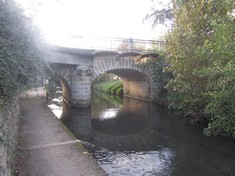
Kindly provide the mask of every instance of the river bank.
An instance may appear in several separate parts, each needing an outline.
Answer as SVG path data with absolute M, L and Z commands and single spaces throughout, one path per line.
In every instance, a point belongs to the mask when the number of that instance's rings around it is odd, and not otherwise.
M 102 81 L 94 83 L 92 86 L 93 89 L 103 92 L 107 94 L 121 96 L 123 95 L 123 85 L 122 81 L 118 80 L 105 80 L 107 81 Z
M 42 89 L 38 89 L 37 91 L 31 92 L 28 96 L 23 98 L 21 104 L 22 113 L 20 125 L 19 146 L 18 155 L 16 165 L 16 175 L 20 176 L 31 175 L 43 176 L 50 175 L 62 176 L 66 175 L 73 176 L 83 176 L 90 175 L 99 176 L 107 175 L 100 167 L 93 158 L 82 146 L 78 139 L 69 135 L 66 131 L 67 128 L 58 120 L 45 104 L 45 91 Z

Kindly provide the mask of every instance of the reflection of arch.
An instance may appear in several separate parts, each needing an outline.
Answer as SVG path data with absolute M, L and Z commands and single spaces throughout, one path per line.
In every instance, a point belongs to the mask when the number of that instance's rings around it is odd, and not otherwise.
M 92 128 L 98 135 L 98 131 L 100 134 L 104 134 L 112 136 L 121 136 L 126 135 L 130 136 L 135 135 L 144 131 L 150 126 L 149 123 L 149 119 L 135 113 L 125 112 L 126 108 L 124 107 L 122 111 L 118 110 L 116 116 L 119 118 L 112 118 L 103 120 L 101 119 L 105 114 L 103 113 L 107 112 L 107 116 L 108 114 L 111 109 L 106 109 L 108 110 L 101 111 L 101 115 L 97 118 L 92 118 L 91 120 Z M 117 107 L 116 109 L 113 110 L 117 110 Z
M 152 129 L 151 116 L 151 112 L 149 110 L 153 105 L 146 101 L 141 101 L 136 99 L 128 98 L 124 98 L 122 106 L 117 105 L 108 100 L 106 100 L 102 94 L 95 94 L 91 110 L 92 110 L 91 116 L 92 114 L 91 121 L 92 129 L 91 133 L 93 136 L 95 143 L 100 144 L 106 146 L 114 146 L 120 144 L 125 148 L 129 146 L 133 146 L 134 143 L 146 140 L 143 134 L 148 134 Z
M 67 105 L 66 102 L 63 102 L 63 112 L 61 120 L 63 121 L 63 122 L 71 131 L 77 138 L 83 141 L 87 141 L 89 142 L 91 140 L 96 144 L 99 146 L 105 146 L 110 147 L 115 146 L 118 144 L 122 146 L 125 150 L 131 149 L 135 144 L 137 148 L 141 148 L 145 146 L 148 141 L 150 141 L 151 136 L 150 132 L 152 129 L 151 120 L 147 118 L 145 119 L 145 123 L 141 123 L 141 127 L 137 128 L 133 132 L 133 133 L 122 135 L 121 134 L 115 135 L 106 134 L 105 132 L 100 131 L 95 128 L 94 127 L 93 120 L 96 120 L 91 118 L 91 109 L 74 109 Z

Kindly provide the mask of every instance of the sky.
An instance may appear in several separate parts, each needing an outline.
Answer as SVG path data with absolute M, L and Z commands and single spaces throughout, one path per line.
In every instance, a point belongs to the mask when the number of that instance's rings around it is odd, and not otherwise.
M 158 39 L 164 32 L 166 30 L 163 25 L 158 26 L 153 29 L 150 22 L 143 23 L 143 19 L 149 11 L 151 7 L 151 0 L 18 0 L 26 10 L 26 13 L 34 14 L 35 22 L 43 31 L 47 39 L 53 43 L 64 41 L 69 37 L 74 36 L 94 36 L 109 37 L 143 39 Z

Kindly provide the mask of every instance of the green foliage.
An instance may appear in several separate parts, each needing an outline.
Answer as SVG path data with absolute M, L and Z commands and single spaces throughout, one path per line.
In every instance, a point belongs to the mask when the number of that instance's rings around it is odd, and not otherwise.
M 207 1 L 201 0 L 196 1 L 190 0 L 178 6 L 173 6 L 174 22 L 172 30 L 166 37 L 166 57 L 170 64 L 167 69 L 173 73 L 174 78 L 168 85 L 168 89 L 170 93 L 171 104 L 170 107 L 178 110 L 181 114 L 199 119 L 207 118 L 210 122 L 205 132 L 208 135 L 226 134 L 235 136 L 235 63 L 234 50 L 235 46 L 234 37 L 234 31 L 235 27 L 234 18 L 230 13 L 234 8 L 234 4 L 233 0 L 211 0 Z M 174 0 L 173 5 L 178 2 Z
M 152 0 L 153 3 L 151 9 L 150 13 L 148 13 L 144 19 L 144 21 L 151 21 L 153 25 L 154 26 L 158 24 L 161 24 L 173 19 L 173 14 L 172 9 L 170 3 L 166 4 L 164 4 L 164 0 Z M 158 7 L 162 7 L 161 9 Z
M 118 84 L 120 85 L 116 88 L 116 92 L 115 95 L 123 95 L 123 84 Z
M 33 85 L 34 82 L 44 73 L 45 63 L 43 58 L 46 57 L 45 53 L 45 45 L 43 45 L 41 41 L 40 34 L 29 19 L 23 14 L 23 10 L 18 6 L 14 0 L 7 0 L 3 1 L 0 1 L 0 66 L 0 98 L 2 102 L 6 102 L 6 100 L 12 97 L 17 92 L 23 91 Z
M 175 17 L 175 15 L 174 10 L 179 8 L 183 5 L 187 4 L 190 0 L 173 0 L 169 1 L 163 0 L 152 0 L 152 6 L 150 12 L 145 16 L 144 21 L 148 21 L 152 22 L 152 26 L 154 27 L 158 24 L 166 24 L 170 22 L 174 21 Z
M 122 95 L 123 93 L 123 85 L 122 81 L 118 80 L 109 80 L 111 81 L 100 82 L 94 83 L 92 87 L 108 94 L 115 95 Z

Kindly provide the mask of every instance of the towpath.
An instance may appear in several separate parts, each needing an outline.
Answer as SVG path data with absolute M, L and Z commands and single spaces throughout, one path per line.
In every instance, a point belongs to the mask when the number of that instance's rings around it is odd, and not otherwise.
M 31 91 L 26 97 L 22 98 L 21 105 L 22 111 L 20 127 L 19 146 L 16 168 L 16 175 L 21 176 L 102 176 L 107 175 L 100 167 L 92 157 L 81 145 L 74 137 L 70 136 L 63 125 L 48 108 L 45 103 L 45 92 L 41 87 L 35 91 Z

